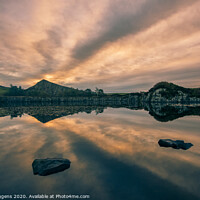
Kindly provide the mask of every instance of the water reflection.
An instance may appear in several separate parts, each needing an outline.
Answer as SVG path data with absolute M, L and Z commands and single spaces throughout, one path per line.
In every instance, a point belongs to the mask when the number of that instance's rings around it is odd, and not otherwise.
M 103 113 L 96 115 L 97 107 L 89 108 L 77 106 L 70 108 L 65 106 L 61 107 L 55 106 L 43 107 L 41 108 L 37 106 L 29 107 L 25 107 L 5 108 L 1 108 L 1 116 L 5 116 L 0 119 L 0 158 L 1 162 L 0 171 L 1 176 L 0 191 L 9 194 L 16 193 L 26 193 L 31 194 L 35 193 L 58 194 L 90 194 L 92 199 L 188 199 L 199 199 L 200 154 L 199 116 L 189 116 L 165 123 L 161 123 L 153 118 L 144 110 L 135 110 L 132 108 L 109 108 L 101 107 L 100 111 L 104 110 Z M 72 167 L 65 171 L 45 177 L 35 176 L 32 175 L 32 161 L 37 158 L 45 158 L 47 157 L 60 157 L 67 158 L 73 163 Z M 170 138 L 174 140 L 180 140 L 189 141 L 194 144 L 193 148 L 181 152 L 171 148 L 160 148 L 156 142 L 161 138 Z M 13 110 L 18 117 L 20 113 L 24 117 L 9 119 Z M 44 123 L 39 123 L 36 119 L 40 120 Z M 48 116 L 53 116 L 53 118 L 45 118 Z M 153 112 L 159 113 L 157 109 Z M 191 107 L 187 105 L 187 110 Z M 37 118 L 39 114 L 41 118 Z
M 80 106 L 75 105 L 75 106 L 71 105 L 65 106 L 56 105 L 46 106 L 31 105 L 33 106 L 18 106 L 0 107 L 0 117 L 9 116 L 12 118 L 10 119 L 17 117 L 22 117 L 24 113 L 34 117 L 39 121 L 43 123 L 65 116 L 76 114 L 83 112 L 90 114 L 94 110 L 96 114 L 103 113 L 105 109 L 109 108 L 108 107 L 102 106 L 88 106 L 84 105 Z M 165 122 L 172 121 L 174 120 L 185 116 L 194 115 L 200 116 L 200 106 L 198 105 L 183 105 L 163 104 L 144 104 L 143 107 L 136 105 L 132 105 L 124 107 L 127 108 L 131 110 L 144 110 L 148 111 L 150 115 L 154 117 L 157 121 Z M 119 106 L 112 106 L 115 108 L 122 108 Z

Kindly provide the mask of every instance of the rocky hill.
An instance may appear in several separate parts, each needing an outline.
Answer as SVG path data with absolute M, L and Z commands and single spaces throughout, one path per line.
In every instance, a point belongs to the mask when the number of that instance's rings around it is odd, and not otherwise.
M 68 87 L 63 86 L 50 82 L 46 80 L 42 80 L 35 85 L 25 90 L 25 96 L 30 96 L 47 97 L 60 97 L 77 96 L 81 96 L 88 95 L 87 91 L 80 90 Z
M 165 82 L 162 82 L 158 83 L 153 87 L 150 89 L 145 98 L 145 101 L 150 102 L 171 102 L 176 103 L 195 102 L 200 102 L 200 88 L 186 88 L 176 85 L 172 83 Z

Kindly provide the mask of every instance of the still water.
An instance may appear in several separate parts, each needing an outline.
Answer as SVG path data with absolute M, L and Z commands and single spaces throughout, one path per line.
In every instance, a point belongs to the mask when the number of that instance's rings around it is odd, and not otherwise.
M 70 111 L 69 115 L 63 116 L 56 113 L 52 115 L 35 114 L 29 115 L 25 113 L 20 117 L 11 117 L 7 114 L 2 115 L 0 119 L 0 194 L 59 194 L 90 195 L 90 199 L 103 200 L 116 200 L 120 199 L 129 200 L 157 200 L 172 199 L 180 200 L 200 199 L 200 116 L 185 116 L 172 121 L 164 122 L 158 121 L 150 115 L 145 110 L 133 110 L 125 108 L 108 108 L 103 111 L 95 109 L 91 113 L 81 112 L 74 113 Z M 71 162 L 71 167 L 65 171 L 46 176 L 33 175 L 32 166 L 32 162 L 38 158 L 68 158 Z M 166 139 L 181 140 L 192 143 L 194 146 L 187 150 L 160 147 L 158 144 L 158 139 Z

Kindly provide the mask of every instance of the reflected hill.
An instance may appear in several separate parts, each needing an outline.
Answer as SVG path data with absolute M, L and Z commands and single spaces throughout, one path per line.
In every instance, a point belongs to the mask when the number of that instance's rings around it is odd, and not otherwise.
M 89 114 L 93 111 L 97 112 L 96 113 L 96 114 L 100 113 L 104 111 L 104 107 L 90 106 L 38 106 L 34 105 L 36 106 L 28 106 L 8 107 L 0 107 L 0 117 L 9 116 L 11 117 L 11 119 L 15 117 L 20 117 L 24 114 L 27 114 L 35 118 L 39 121 L 43 123 L 45 123 L 55 119 L 58 118 L 65 116 L 76 114 L 82 112 L 88 113 Z
M 172 121 L 185 116 L 192 116 L 190 115 L 200 116 L 200 105 L 198 104 L 189 104 L 191 105 L 179 104 L 176 105 L 172 104 L 148 104 L 150 105 L 145 105 L 145 110 L 149 111 L 149 114 L 154 117 L 157 121 L 164 122 Z
M 140 105 L 136 104 L 132 104 L 128 106 L 112 105 L 105 106 L 77 105 L 36 105 L 38 104 L 30 105 L 21 105 L 7 106 L 5 105 L 0 107 L 0 117 L 10 116 L 12 120 L 12 118 L 16 117 L 20 117 L 24 114 L 27 114 L 35 118 L 42 123 L 45 123 L 60 117 L 71 115 L 84 112 L 89 114 L 94 111 L 96 114 L 103 113 L 105 109 L 109 107 L 114 108 L 126 108 L 132 110 L 141 110 L 143 109 L 149 112 L 150 115 L 154 117 L 157 121 L 164 122 L 172 121 L 181 117 L 192 115 L 200 116 L 200 104 L 193 104 L 187 105 L 181 104 L 177 105 L 171 104 L 163 104 L 159 103 L 155 104 L 150 104 L 146 104 Z

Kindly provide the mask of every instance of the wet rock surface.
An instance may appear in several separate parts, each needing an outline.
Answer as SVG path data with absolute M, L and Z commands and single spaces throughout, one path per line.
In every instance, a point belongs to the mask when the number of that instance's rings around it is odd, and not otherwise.
M 181 149 L 186 150 L 192 147 L 194 145 L 191 143 L 186 143 L 182 140 L 178 140 L 164 139 L 160 139 L 158 142 L 158 144 L 162 147 L 170 147 L 176 149 Z
M 70 168 L 70 164 L 71 164 L 70 160 L 61 158 L 47 158 L 45 159 L 35 159 L 32 164 L 33 171 L 34 175 L 46 176 L 52 174 L 60 172 L 65 170 L 69 168 Z

